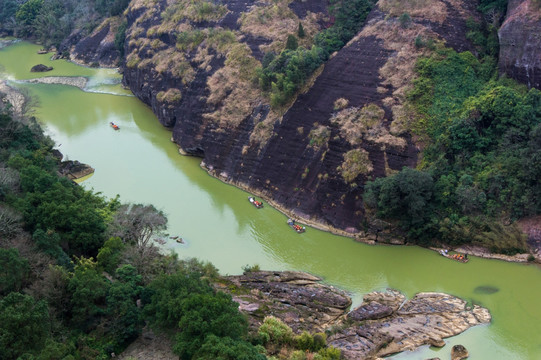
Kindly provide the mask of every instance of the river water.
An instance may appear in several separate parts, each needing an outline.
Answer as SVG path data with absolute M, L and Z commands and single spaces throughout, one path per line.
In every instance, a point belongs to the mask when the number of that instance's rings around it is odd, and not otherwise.
M 96 169 L 95 173 L 83 181 L 82 185 L 108 197 L 119 194 L 123 202 L 151 203 L 168 215 L 170 236 L 181 236 L 186 244 L 178 244 L 173 239 L 164 245 L 165 250 L 177 252 L 180 257 L 194 257 L 212 262 L 224 274 L 240 274 L 244 265 L 259 265 L 262 269 L 279 270 L 303 270 L 322 277 L 324 281 L 349 292 L 358 305 L 365 293 L 390 287 L 400 290 L 409 297 L 421 291 L 447 292 L 488 308 L 494 317 L 491 324 L 472 328 L 460 335 L 446 340 L 447 344 L 442 350 L 428 347 L 395 355 L 392 359 L 424 359 L 434 357 L 449 360 L 451 345 L 462 344 L 468 348 L 472 359 L 541 359 L 541 270 L 538 266 L 509 263 L 472 257 L 468 264 L 463 264 L 441 257 L 437 253 L 417 247 L 371 246 L 310 228 L 303 234 L 297 234 L 286 225 L 287 217 L 268 206 L 258 210 L 247 201 L 248 194 L 209 176 L 199 166 L 199 159 L 179 155 L 177 147 L 170 141 L 171 133 L 161 126 L 149 108 L 120 86 L 120 75 L 111 70 L 84 68 L 62 60 L 49 61 L 50 55 L 37 55 L 38 46 L 22 41 L 0 49 L 0 78 L 19 88 L 25 88 L 40 101 L 35 113 L 47 133 L 53 138 L 66 158 L 89 164 Z M 24 80 L 42 76 L 87 76 L 90 80 L 85 90 L 63 85 L 27 84 Z M 39 63 L 54 67 L 53 71 L 41 74 L 31 73 L 29 68 Z M 113 121 L 121 127 L 115 132 L 108 124 Z

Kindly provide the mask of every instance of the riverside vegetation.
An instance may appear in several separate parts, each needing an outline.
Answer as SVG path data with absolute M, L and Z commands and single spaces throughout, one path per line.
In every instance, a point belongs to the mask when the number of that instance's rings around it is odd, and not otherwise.
M 284 324 L 270 317 L 257 329 L 248 332 L 248 322 L 230 295 L 215 290 L 212 283 L 222 281 L 214 266 L 194 260 L 179 260 L 176 255 L 161 255 L 152 240 L 165 231 L 168 219 L 151 205 L 122 204 L 118 198 L 106 199 L 58 175 L 59 160 L 52 150 L 53 142 L 43 135 L 34 118 L 26 114 L 15 114 L 9 105 L 0 111 L 0 267 L 4 269 L 0 273 L 0 359 L 106 359 L 119 352 L 139 336 L 145 323 L 157 331 L 172 339 L 174 353 L 185 359 L 267 359 L 266 355 L 279 352 L 292 359 L 299 359 L 299 353 L 310 353 L 313 359 L 339 359 L 341 351 L 325 345 L 325 335 L 313 336 L 307 333 L 297 336 Z

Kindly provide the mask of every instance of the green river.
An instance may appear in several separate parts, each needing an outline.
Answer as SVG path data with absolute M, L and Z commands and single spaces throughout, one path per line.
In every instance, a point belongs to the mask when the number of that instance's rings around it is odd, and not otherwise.
M 395 355 L 391 359 L 422 359 L 437 357 L 449 360 L 451 345 L 462 344 L 469 350 L 472 359 L 541 359 L 541 272 L 539 267 L 471 257 L 470 263 L 463 264 L 443 258 L 435 252 L 416 247 L 392 246 L 371 246 L 310 228 L 303 234 L 297 234 L 288 227 L 284 215 L 268 206 L 258 210 L 247 201 L 248 194 L 211 177 L 199 167 L 200 159 L 179 155 L 176 145 L 170 141 L 171 133 L 161 126 L 149 108 L 120 86 L 120 75 L 111 70 L 84 68 L 62 60 L 49 61 L 50 55 L 38 55 L 39 46 L 19 41 L 0 50 L 0 79 L 7 79 L 11 85 L 27 89 L 40 100 L 36 115 L 47 133 L 53 138 L 66 158 L 89 164 L 97 170 L 81 184 L 108 197 L 119 194 L 123 202 L 151 203 L 166 213 L 169 220 L 169 234 L 181 236 L 187 243 L 179 244 L 172 240 L 163 247 L 184 257 L 195 257 L 212 262 L 224 274 L 240 274 L 243 266 L 258 264 L 262 269 L 306 271 L 322 277 L 324 281 L 349 292 L 356 306 L 361 302 L 364 293 L 393 287 L 410 296 L 423 291 L 447 292 L 489 308 L 494 319 L 490 325 L 475 327 L 458 336 L 446 340 L 447 344 L 443 349 L 424 347 L 416 351 Z M 85 90 L 63 85 L 27 84 L 23 80 L 42 76 L 87 76 L 90 80 Z M 31 73 L 30 68 L 38 62 L 55 68 L 47 73 Z M 114 131 L 108 124 L 112 121 L 120 125 L 120 131 Z

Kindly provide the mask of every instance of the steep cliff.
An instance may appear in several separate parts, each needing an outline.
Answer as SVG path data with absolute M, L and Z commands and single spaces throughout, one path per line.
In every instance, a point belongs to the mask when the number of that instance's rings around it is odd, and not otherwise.
M 510 0 L 508 4 L 507 16 L 498 33 L 500 44 L 500 50 L 499 65 L 500 73 L 504 73 L 508 76 L 522 83 L 526 84 L 530 88 L 534 87 L 541 90 L 541 2 L 533 0 Z
M 360 233 L 365 219 L 362 200 L 363 185 L 368 179 L 386 175 L 416 164 L 418 148 L 409 131 L 410 112 L 404 107 L 405 95 L 414 76 L 415 59 L 431 50 L 423 44 L 441 41 L 458 50 L 474 49 L 466 39 L 466 19 L 478 17 L 474 5 L 462 0 L 418 1 L 405 3 L 389 0 L 381 0 L 369 16 L 363 30 L 320 69 L 286 108 L 271 108 L 267 97 L 254 80 L 266 52 L 281 52 L 289 34 L 295 34 L 300 21 L 308 36 L 299 39 L 300 45 L 310 48 L 315 33 L 332 23 L 325 0 L 311 2 L 284 0 L 272 2 L 244 0 L 211 3 L 203 1 L 170 3 L 164 0 L 133 0 L 127 12 L 126 65 L 124 69 L 124 82 L 141 100 L 150 105 L 163 125 L 172 129 L 173 137 L 181 152 L 202 157 L 202 165 L 213 175 L 225 181 L 262 195 L 274 205 L 305 221 L 351 233 Z

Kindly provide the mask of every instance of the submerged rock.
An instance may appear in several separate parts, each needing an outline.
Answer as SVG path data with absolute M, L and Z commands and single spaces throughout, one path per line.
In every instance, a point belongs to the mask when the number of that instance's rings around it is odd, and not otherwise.
M 381 357 L 407 350 L 412 350 L 422 345 L 441 347 L 445 345 L 444 338 L 456 335 L 473 326 L 491 322 L 491 316 L 487 309 L 475 305 L 471 308 L 463 299 L 443 293 L 419 293 L 409 300 L 398 291 L 374 292 L 366 294 L 360 306 L 348 313 L 352 301 L 346 293 L 331 286 L 322 284 L 320 278 L 301 272 L 252 272 L 239 276 L 230 276 L 225 279 L 231 283 L 221 285 L 222 290 L 233 294 L 233 299 L 239 303 L 239 309 L 248 315 L 252 326 L 257 328 L 266 316 L 272 315 L 279 318 L 297 333 L 302 331 L 317 332 L 335 328 L 334 333 L 328 339 L 328 344 L 340 349 L 346 359 L 362 359 L 370 357 Z

